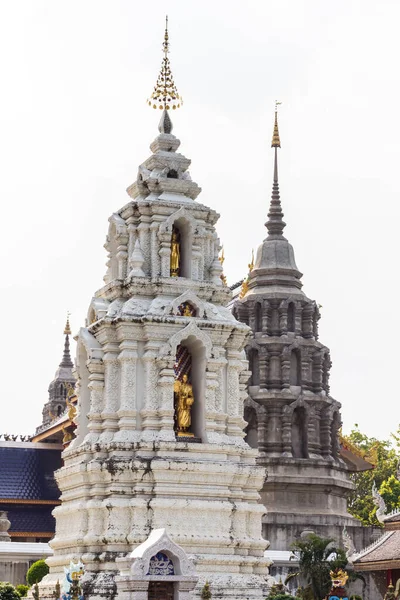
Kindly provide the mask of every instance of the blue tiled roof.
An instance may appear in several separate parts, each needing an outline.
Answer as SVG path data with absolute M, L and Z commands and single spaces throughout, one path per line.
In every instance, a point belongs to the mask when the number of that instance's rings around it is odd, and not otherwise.
M 56 449 L 42 449 L 19 447 L 16 443 L 15 447 L 0 447 L 0 498 L 31 500 L 58 500 L 60 493 L 54 478 L 54 471 L 61 467 L 61 451 Z
M 49 505 L 44 506 L 26 505 L 15 506 L 2 504 L 0 508 L 7 510 L 8 518 L 11 523 L 9 531 L 10 534 L 20 532 L 35 533 L 42 532 L 54 533 L 55 529 L 55 520 L 51 513 L 54 507 Z

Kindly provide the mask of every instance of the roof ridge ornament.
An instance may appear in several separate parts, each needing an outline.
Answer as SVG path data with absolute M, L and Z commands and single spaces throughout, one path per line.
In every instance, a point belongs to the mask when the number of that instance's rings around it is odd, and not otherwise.
M 147 101 L 148 105 L 154 108 L 154 109 L 167 110 L 180 108 L 183 103 L 183 100 L 179 94 L 172 75 L 169 58 L 168 59 L 169 47 L 168 16 L 166 16 L 166 22 L 163 45 L 162 44 L 164 56 L 161 67 L 154 90 Z
M 277 101 L 275 103 L 275 117 L 272 141 L 271 146 L 274 150 L 274 175 L 272 192 L 270 206 L 268 216 L 268 220 L 265 224 L 269 234 L 267 239 L 284 239 L 283 232 L 286 224 L 283 220 L 284 213 L 283 215 L 280 199 L 278 177 L 278 169 L 277 148 L 281 147 L 278 124 L 278 106 L 282 103 Z

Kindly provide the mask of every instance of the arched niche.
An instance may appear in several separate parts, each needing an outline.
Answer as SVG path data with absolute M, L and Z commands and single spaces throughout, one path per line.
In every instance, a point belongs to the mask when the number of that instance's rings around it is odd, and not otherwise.
M 287 312 L 287 328 L 288 332 L 295 332 L 295 305 L 293 302 L 289 302 Z
M 291 386 L 301 386 L 301 357 L 299 349 L 293 349 L 290 354 L 290 370 L 289 381 Z
M 193 389 L 194 402 L 191 409 L 191 425 L 190 429 L 194 436 L 201 439 L 204 443 L 206 440 L 205 413 L 205 384 L 206 378 L 205 374 L 207 361 L 206 356 L 206 349 L 202 342 L 198 338 L 190 334 L 187 338 L 183 339 L 177 349 L 177 353 L 181 348 L 186 350 L 190 357 L 190 361 L 191 365 L 189 379 Z
M 193 237 L 191 225 L 185 217 L 182 216 L 173 222 L 171 237 L 171 243 L 173 234 L 177 234 L 179 243 L 180 253 L 179 277 L 191 278 L 192 270 L 192 253 Z
M 244 440 L 251 448 L 258 449 L 258 419 L 256 409 L 252 406 L 245 406 L 244 411 L 244 419 L 247 423 L 247 424 L 244 430 L 245 436 Z
M 164 529 L 154 529 L 147 540 L 134 549 L 130 555 L 120 563 L 121 571 L 121 577 L 117 578 L 118 595 L 128 597 L 132 600 L 141 600 L 145 598 L 153 600 L 165 599 L 170 600 L 173 592 L 173 600 L 186 600 L 191 597 L 191 593 L 198 580 L 193 562 L 188 556 L 183 549 L 171 540 Z
M 307 414 L 304 406 L 297 406 L 293 411 L 291 425 L 291 436 L 292 454 L 294 458 L 308 458 L 308 450 L 307 427 Z
M 257 348 L 251 348 L 248 353 L 249 367 L 251 371 L 251 376 L 249 382 L 249 386 L 256 386 L 260 385 L 260 378 L 259 357 L 259 353 Z

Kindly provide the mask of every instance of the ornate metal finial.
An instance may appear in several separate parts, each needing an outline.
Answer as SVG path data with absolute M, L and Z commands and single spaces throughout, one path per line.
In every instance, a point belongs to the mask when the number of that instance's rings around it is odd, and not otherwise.
M 166 23 L 163 46 L 164 57 L 163 57 L 161 69 L 153 92 L 147 101 L 149 105 L 155 109 L 157 108 L 167 110 L 180 108 L 183 102 L 177 90 L 170 67 L 170 62 L 168 57 L 169 49 L 168 16 L 166 16 Z
M 271 143 L 271 147 L 281 147 L 280 143 L 280 139 L 278 125 L 278 116 L 277 118 L 278 112 L 278 107 L 281 103 L 282 102 L 275 101 L 275 117 L 273 133 L 272 141 Z
M 271 147 L 274 147 L 274 171 L 273 186 L 269 212 L 268 215 L 268 220 L 265 224 L 269 234 L 268 239 L 285 239 L 283 236 L 283 231 L 286 224 L 283 220 L 283 214 L 280 199 L 278 177 L 278 168 L 277 149 L 280 148 L 280 140 L 277 117 L 277 106 L 282 103 L 279 102 L 275 102 L 275 117 L 273 134 Z
M 71 332 L 69 320 L 70 312 L 67 312 L 67 317 L 66 324 L 64 330 L 64 334 L 67 335 L 71 335 Z

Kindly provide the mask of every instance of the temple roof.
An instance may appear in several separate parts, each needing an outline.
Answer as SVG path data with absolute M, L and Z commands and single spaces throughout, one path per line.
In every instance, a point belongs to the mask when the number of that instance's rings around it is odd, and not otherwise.
M 8 532 L 11 537 L 18 537 L 18 535 L 34 533 L 39 537 L 53 537 L 55 530 L 55 520 L 52 514 L 54 505 L 44 505 L 46 506 L 31 505 L 9 506 L 1 505 L 7 511 L 7 515 L 11 525 Z
M 0 502 L 7 502 L 7 500 L 22 501 L 50 501 L 55 504 L 58 500 L 60 493 L 54 478 L 54 471 L 60 468 L 62 464 L 60 447 L 44 449 L 36 444 L 14 442 L 16 443 L 0 443 Z
M 387 531 L 375 542 L 358 554 L 352 561 L 354 566 L 355 570 L 365 571 L 374 570 L 384 570 L 396 568 L 400 568 L 400 530 L 394 531 Z

